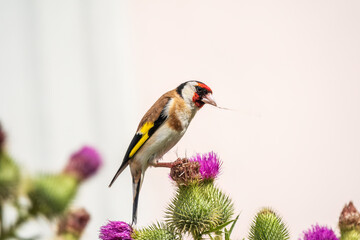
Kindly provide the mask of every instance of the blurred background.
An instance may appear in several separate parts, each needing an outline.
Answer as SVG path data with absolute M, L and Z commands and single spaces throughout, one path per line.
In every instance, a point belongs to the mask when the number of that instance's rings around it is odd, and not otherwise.
M 126 169 L 111 189 L 107 187 L 120 164 L 142 116 L 161 94 L 188 80 L 197 79 L 210 86 L 219 105 L 233 110 L 222 110 L 207 105 L 197 114 L 182 140 L 164 157 L 164 161 L 173 161 L 178 156 L 190 156 L 197 152 L 216 151 L 223 161 L 222 173 L 216 183 L 233 198 L 237 212 L 241 214 L 233 234 L 234 239 L 246 238 L 252 217 L 262 206 L 269 206 L 277 210 L 287 223 L 294 240 L 312 224 L 318 223 L 335 228 L 342 208 L 350 200 L 360 207 L 360 26 L 360 1 L 307 0 L 303 1 L 254 1 L 164 0 L 142 1 L 104 1 L 90 0 L 36 1 L 0 0 L 0 120 L 8 134 L 8 150 L 28 172 L 56 172 L 61 170 L 70 154 L 86 143 L 97 147 L 106 162 L 98 175 L 84 184 L 75 201 L 74 206 L 84 206 L 91 213 L 91 220 L 82 239 L 97 239 L 99 228 L 109 220 L 131 221 L 132 193 L 130 172 Z M 144 226 L 163 218 L 165 207 L 174 193 L 166 169 L 148 169 L 140 196 L 138 226 Z

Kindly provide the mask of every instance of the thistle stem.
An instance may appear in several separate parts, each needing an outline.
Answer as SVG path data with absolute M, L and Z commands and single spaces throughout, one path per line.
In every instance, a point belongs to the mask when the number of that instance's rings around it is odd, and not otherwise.
M 0 239 L 2 239 L 2 237 L 4 234 L 4 226 L 3 222 L 4 218 L 3 213 L 3 205 L 4 204 L 0 203 Z
M 16 230 L 25 222 L 29 219 L 31 218 L 31 216 L 27 214 L 25 215 L 19 216 L 19 217 L 16 221 L 8 230 L 9 231 L 4 232 L 2 231 L 0 236 L 0 240 L 6 239 L 11 237 L 14 238 L 16 237 Z M 4 230 L 3 228 L 2 230 Z
M 196 233 L 197 232 L 193 232 L 191 233 L 194 240 L 201 240 L 202 238 L 202 236 L 201 235 Z

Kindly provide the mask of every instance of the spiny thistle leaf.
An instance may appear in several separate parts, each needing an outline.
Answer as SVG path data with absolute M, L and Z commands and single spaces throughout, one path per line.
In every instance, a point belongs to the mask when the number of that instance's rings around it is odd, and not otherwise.
M 230 240 L 230 236 L 234 228 L 237 221 L 238 221 L 239 215 L 236 215 L 238 216 L 234 219 L 232 224 L 229 230 L 225 229 L 225 240 Z
M 265 208 L 258 213 L 255 218 L 251 227 L 249 236 L 249 240 L 285 240 L 289 239 L 289 234 L 287 229 L 281 218 L 277 216 L 275 212 L 267 208 Z
M 226 223 L 232 217 L 234 210 L 233 205 L 229 197 L 224 194 L 212 184 L 204 184 L 200 183 L 198 184 L 194 184 L 187 186 L 179 186 L 176 195 L 172 200 L 166 212 L 166 220 L 169 226 L 173 228 L 181 234 L 186 233 L 191 234 L 194 238 L 198 238 L 205 232 L 209 232 L 217 226 Z
M 175 233 L 171 228 L 162 223 L 158 223 L 150 226 L 149 227 L 138 230 L 136 230 L 132 236 L 133 239 L 138 240 L 150 240 L 148 239 L 155 240 L 176 240 L 181 239 L 180 235 Z
M 203 234 L 209 234 L 214 232 L 215 233 L 221 233 L 223 228 L 229 225 L 229 224 L 234 222 L 236 220 L 231 220 L 227 222 L 217 226 L 215 228 L 208 230 L 210 231 L 203 232 Z M 226 228 L 225 230 L 227 231 Z

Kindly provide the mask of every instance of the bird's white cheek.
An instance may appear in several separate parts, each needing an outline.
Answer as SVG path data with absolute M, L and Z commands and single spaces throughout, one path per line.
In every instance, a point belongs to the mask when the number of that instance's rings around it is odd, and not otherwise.
M 183 128 L 183 132 L 185 132 L 189 125 L 191 121 L 195 115 L 197 111 L 195 108 L 187 108 L 177 112 L 177 117 L 181 123 L 181 124 Z

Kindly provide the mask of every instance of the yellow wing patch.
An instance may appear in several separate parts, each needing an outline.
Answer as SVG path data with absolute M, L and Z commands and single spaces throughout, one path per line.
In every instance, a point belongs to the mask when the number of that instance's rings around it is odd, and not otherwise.
M 129 156 L 130 159 L 139 149 L 145 142 L 149 137 L 148 133 L 150 129 L 154 126 L 154 123 L 152 122 L 147 122 L 141 127 L 140 132 L 143 136 L 141 138 L 133 148 L 130 153 Z

